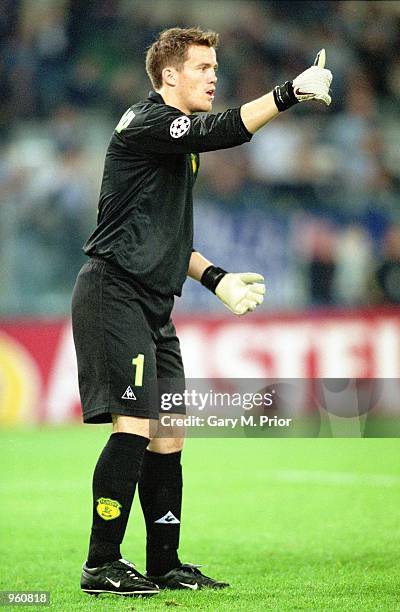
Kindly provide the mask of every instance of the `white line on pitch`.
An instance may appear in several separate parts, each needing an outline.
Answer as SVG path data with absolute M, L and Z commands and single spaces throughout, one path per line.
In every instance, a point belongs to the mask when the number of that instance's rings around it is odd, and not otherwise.
M 400 476 L 385 474 L 365 474 L 346 472 L 316 471 L 312 470 L 280 470 L 275 472 L 270 473 L 274 479 L 285 482 L 312 483 L 332 485 L 352 485 L 356 484 L 385 487 L 395 487 L 400 486 Z

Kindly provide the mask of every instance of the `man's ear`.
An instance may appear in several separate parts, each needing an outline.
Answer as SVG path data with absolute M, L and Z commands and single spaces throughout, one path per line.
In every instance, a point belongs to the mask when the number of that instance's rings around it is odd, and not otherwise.
M 171 67 L 165 67 L 162 71 L 162 77 L 164 82 L 168 85 L 172 87 L 176 86 L 177 80 L 177 71 L 175 68 Z

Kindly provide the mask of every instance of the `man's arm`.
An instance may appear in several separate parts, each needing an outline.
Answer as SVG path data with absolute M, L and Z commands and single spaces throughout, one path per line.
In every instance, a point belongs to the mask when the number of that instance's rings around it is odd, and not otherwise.
M 190 259 L 188 271 L 188 276 L 193 279 L 200 282 L 204 271 L 209 267 L 213 264 L 197 251 L 193 251 Z
M 274 98 L 273 92 L 271 91 L 265 95 L 242 106 L 240 111 L 242 120 L 247 130 L 252 134 L 276 117 L 280 112 L 277 107 Z
M 137 151 L 138 145 L 143 151 L 158 154 L 164 154 L 204 152 L 233 147 L 250 141 L 254 132 L 267 123 L 279 113 L 297 103 L 309 100 L 320 100 L 326 104 L 330 104 L 329 89 L 332 78 L 331 72 L 323 67 L 325 53 L 321 51 L 317 57 L 318 64 L 309 68 L 293 80 L 276 87 L 273 91 L 257 99 L 245 104 L 240 108 L 230 109 L 218 114 L 185 115 L 177 109 L 163 104 L 155 104 L 134 106 L 126 112 L 117 127 L 116 134 L 128 147 L 133 146 Z
M 233 147 L 250 141 L 252 135 L 246 129 L 241 119 L 239 108 L 227 110 L 219 114 L 195 115 L 186 115 L 178 110 L 163 104 L 151 104 L 137 107 L 133 106 L 127 120 L 117 133 L 117 137 L 137 151 L 138 147 L 145 152 L 160 154 L 198 153 Z
M 257 305 L 262 303 L 265 291 L 264 278 L 260 275 L 256 273 L 229 273 L 222 269 L 215 266 L 198 252 L 193 250 L 189 264 L 188 275 L 195 280 L 200 282 L 217 296 L 231 312 L 240 316 L 252 311 L 257 307 Z

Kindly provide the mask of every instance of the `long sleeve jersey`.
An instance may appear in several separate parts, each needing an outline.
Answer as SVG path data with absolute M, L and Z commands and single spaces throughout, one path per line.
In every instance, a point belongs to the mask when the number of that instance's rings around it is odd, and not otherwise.
M 185 115 L 178 109 L 165 104 L 163 99 L 157 92 L 150 92 L 148 99 L 139 102 L 130 107 L 122 117 L 113 134 L 107 150 L 98 208 L 97 227 L 84 245 L 85 254 L 97 256 L 109 261 L 123 269 L 148 290 L 163 295 L 180 295 L 186 277 L 193 244 L 193 201 L 192 192 L 199 166 L 199 153 L 208 151 L 233 147 L 249 141 L 252 135 L 246 129 L 241 119 L 239 107 L 221 113 L 204 115 Z

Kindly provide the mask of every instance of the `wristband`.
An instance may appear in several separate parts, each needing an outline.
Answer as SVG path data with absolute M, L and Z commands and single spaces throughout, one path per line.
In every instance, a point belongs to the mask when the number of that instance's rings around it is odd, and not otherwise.
M 294 93 L 293 89 L 293 85 L 292 81 L 286 81 L 283 85 L 279 85 L 274 88 L 273 91 L 274 100 L 277 107 L 280 112 L 286 110 L 295 104 L 299 102 Z
M 201 284 L 214 293 L 215 293 L 216 288 L 219 283 L 223 277 L 228 273 L 221 268 L 211 265 L 205 269 L 202 275 L 200 280 Z

